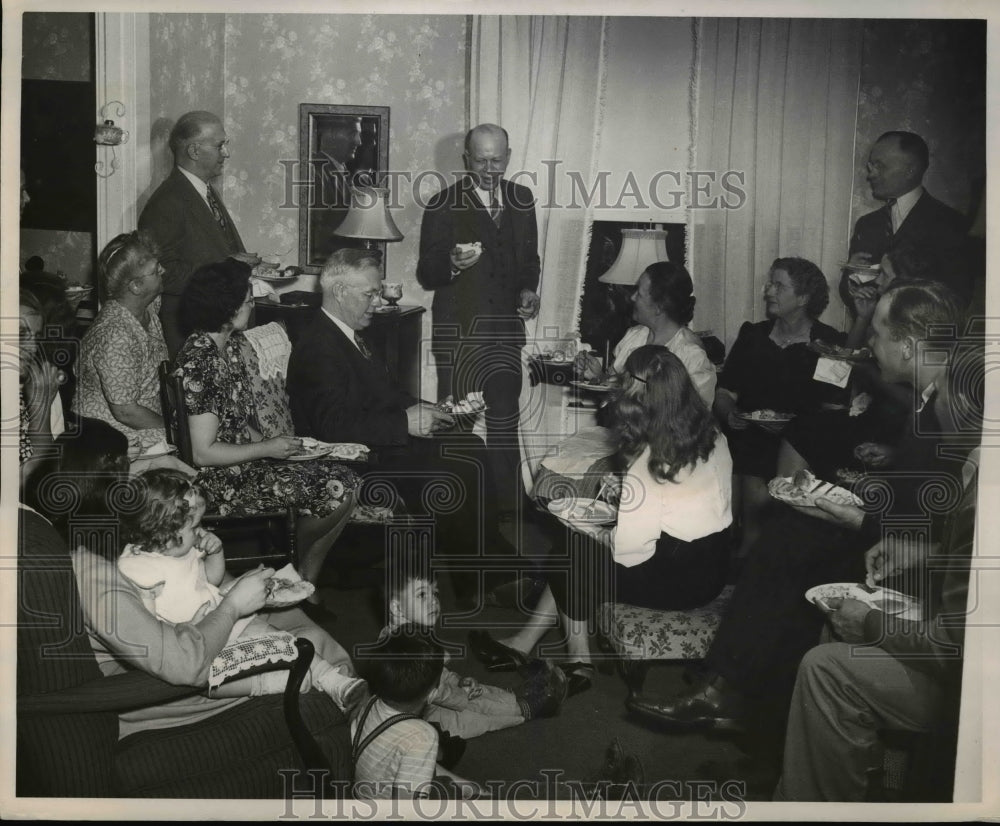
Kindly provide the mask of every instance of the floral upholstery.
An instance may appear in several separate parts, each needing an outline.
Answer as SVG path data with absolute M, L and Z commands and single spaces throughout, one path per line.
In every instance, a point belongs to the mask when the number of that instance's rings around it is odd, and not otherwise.
M 731 585 L 725 587 L 716 599 L 704 606 L 689 610 L 657 610 L 610 602 L 602 604 L 598 612 L 599 627 L 607 640 L 619 656 L 626 660 L 687 660 L 702 659 L 708 650 L 733 590 Z
M 257 354 L 249 342 L 244 339 L 240 345 L 250 376 L 252 393 L 254 397 L 256 416 L 255 424 L 259 432 L 266 438 L 294 433 L 294 428 L 291 416 L 287 394 L 285 388 L 285 377 L 279 374 L 266 379 L 262 377 Z

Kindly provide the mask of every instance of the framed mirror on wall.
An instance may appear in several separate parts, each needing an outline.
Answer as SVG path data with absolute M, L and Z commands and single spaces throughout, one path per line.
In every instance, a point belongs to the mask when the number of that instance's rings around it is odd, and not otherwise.
M 335 234 L 350 208 L 352 187 L 380 185 L 389 169 L 389 107 L 301 103 L 299 107 L 299 150 L 300 174 L 309 181 L 306 197 L 299 197 L 299 262 L 302 267 L 321 267 L 331 253 L 345 247 L 362 247 L 372 245 L 360 239 L 342 238 Z M 374 246 L 382 254 L 384 267 L 384 242 L 376 242 Z

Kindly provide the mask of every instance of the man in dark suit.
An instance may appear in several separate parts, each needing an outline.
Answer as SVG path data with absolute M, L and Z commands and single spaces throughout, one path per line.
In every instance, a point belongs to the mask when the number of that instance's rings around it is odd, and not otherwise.
M 171 131 L 169 145 L 176 165 L 171 173 L 154 192 L 139 217 L 138 227 L 149 232 L 157 246 L 158 258 L 165 271 L 160 313 L 164 335 L 171 356 L 175 356 L 185 338 L 178 315 L 180 296 L 192 272 L 203 265 L 220 261 L 230 256 L 237 257 L 252 265 L 258 263 L 256 256 L 248 255 L 234 223 L 211 181 L 221 175 L 225 161 L 230 155 L 228 138 L 219 117 L 207 111 L 193 111 L 181 116 Z
M 921 184 L 929 163 L 929 149 L 921 137 L 910 132 L 892 131 L 881 135 L 871 149 L 867 166 L 867 178 L 873 197 L 886 203 L 883 207 L 860 217 L 856 223 L 849 247 L 850 263 L 879 265 L 887 254 L 896 269 L 906 258 L 919 263 L 920 271 L 896 273 L 911 278 L 927 278 L 944 283 L 965 299 L 971 293 L 970 274 L 965 261 L 969 221 L 960 213 L 931 196 Z M 845 270 L 841 285 L 841 295 L 852 308 L 857 297 L 868 302 L 868 310 L 873 311 L 876 295 L 871 295 L 872 287 L 858 288 L 851 285 Z
M 414 515 L 421 506 L 437 507 L 435 547 L 442 552 L 465 557 L 469 574 L 455 581 L 459 596 L 470 600 L 494 582 L 482 584 L 471 569 L 483 570 L 482 553 L 510 552 L 499 535 L 481 439 L 469 434 L 446 433 L 455 419 L 430 404 L 416 399 L 390 382 L 385 364 L 371 352 L 362 332 L 369 326 L 380 297 L 382 275 L 378 258 L 366 250 L 342 249 L 332 253 L 319 278 L 323 297 L 321 309 L 297 338 L 289 361 L 287 387 L 296 433 L 331 442 L 356 442 L 371 446 L 376 459 L 366 476 L 366 486 L 395 489 Z
M 464 158 L 468 174 L 432 199 L 423 216 L 417 277 L 424 289 L 433 290 L 433 343 L 438 366 L 439 392 L 460 399 L 474 391 L 482 391 L 487 405 L 486 419 L 490 460 L 502 511 L 515 512 L 521 504 L 520 450 L 518 441 L 519 399 L 522 382 L 521 349 L 525 342 L 524 321 L 537 316 L 540 267 L 534 199 L 530 190 L 503 178 L 510 156 L 507 132 L 496 124 L 481 124 L 466 135 Z

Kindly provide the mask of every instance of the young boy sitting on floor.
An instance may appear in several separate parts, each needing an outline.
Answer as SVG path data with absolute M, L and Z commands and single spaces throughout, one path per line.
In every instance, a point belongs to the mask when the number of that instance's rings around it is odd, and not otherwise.
M 389 633 L 360 657 L 359 666 L 367 680 L 372 696 L 351 723 L 355 797 L 371 799 L 409 799 L 435 796 L 435 777 L 448 779 L 458 795 L 468 798 L 477 796 L 481 791 L 478 785 L 437 767 L 438 733 L 433 726 L 421 718 L 429 697 L 439 682 L 444 663 L 444 651 L 427 630 L 413 625 L 403 625 Z
M 422 716 L 451 736 L 468 739 L 490 732 L 521 724 L 528 720 L 557 715 L 566 693 L 566 678 L 563 670 L 545 665 L 544 670 L 531 676 L 515 691 L 480 683 L 471 677 L 461 677 L 444 666 L 439 682 L 430 696 Z M 411 623 L 429 630 L 436 626 L 441 610 L 438 589 L 427 561 L 422 556 L 403 553 L 388 561 L 387 570 L 386 597 L 389 624 L 380 633 L 380 640 L 404 624 Z

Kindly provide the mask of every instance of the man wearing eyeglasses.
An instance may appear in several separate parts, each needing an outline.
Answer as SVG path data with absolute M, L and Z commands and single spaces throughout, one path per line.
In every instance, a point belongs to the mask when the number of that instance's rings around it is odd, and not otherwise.
M 322 308 L 296 338 L 288 366 L 286 385 L 296 434 L 330 442 L 362 443 L 374 449 L 377 460 L 365 474 L 366 481 L 382 498 L 387 488 L 395 490 L 415 515 L 429 510 L 435 518 L 435 546 L 443 553 L 476 558 L 484 542 L 486 552 L 509 554 L 511 550 L 498 535 L 495 502 L 485 470 L 485 444 L 472 434 L 450 432 L 455 419 L 434 405 L 415 398 L 390 380 L 385 364 L 371 349 L 364 335 L 380 302 L 382 272 L 379 259 L 367 250 L 343 248 L 331 254 L 320 275 Z M 471 572 L 456 578 L 455 585 L 459 598 L 471 602 L 479 592 L 478 574 Z
M 165 269 L 160 314 L 165 340 L 172 358 L 186 339 L 178 316 L 180 296 L 192 272 L 201 266 L 233 256 L 253 265 L 260 262 L 256 256 L 247 254 L 235 224 L 211 182 L 222 174 L 225 161 L 230 157 L 229 142 L 219 117 L 207 111 L 192 111 L 180 117 L 169 134 L 169 146 L 174 158 L 174 169 L 151 196 L 139 217 L 138 228 L 148 231 L 157 247 L 159 261 Z
M 523 493 L 518 436 L 522 376 L 521 349 L 525 342 L 525 322 L 538 314 L 540 268 L 536 215 L 532 191 L 504 178 L 511 154 L 506 130 L 495 124 L 479 124 L 466 135 L 464 157 L 467 175 L 431 199 L 423 215 L 417 276 L 422 287 L 433 291 L 433 337 L 440 393 L 463 399 L 471 392 L 482 391 L 486 404 L 487 438 L 501 509 L 513 515 L 521 510 Z

